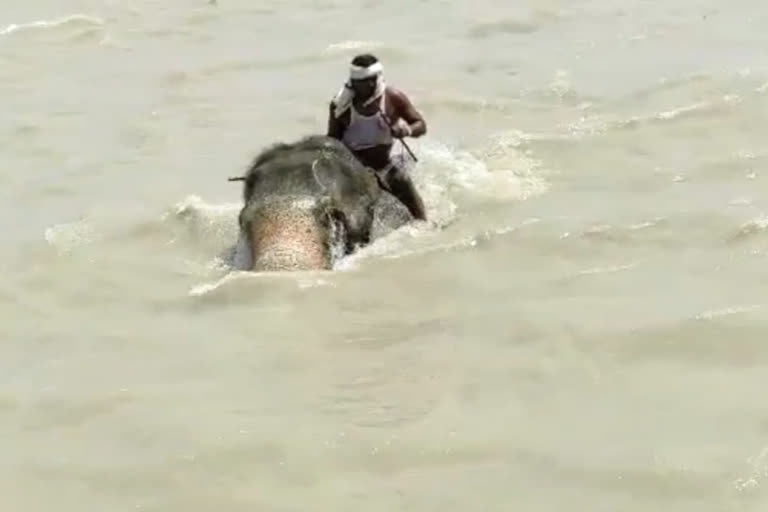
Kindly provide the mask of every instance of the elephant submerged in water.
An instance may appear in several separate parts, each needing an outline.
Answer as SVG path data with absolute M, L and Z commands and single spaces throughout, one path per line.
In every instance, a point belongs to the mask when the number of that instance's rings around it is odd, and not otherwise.
M 250 253 L 246 267 L 252 271 L 313 270 L 332 269 L 337 259 L 371 242 L 375 224 L 382 225 L 387 229 L 396 229 L 413 219 L 410 213 L 396 198 L 381 188 L 373 171 L 361 164 L 343 144 L 334 138 L 313 134 L 292 143 L 277 143 L 258 154 L 244 177 L 243 204 L 239 214 L 240 239 Z

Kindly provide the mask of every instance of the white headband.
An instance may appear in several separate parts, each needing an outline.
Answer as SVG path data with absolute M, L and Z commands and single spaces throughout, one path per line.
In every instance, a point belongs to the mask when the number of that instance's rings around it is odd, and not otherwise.
M 354 80 L 364 79 L 379 75 L 383 72 L 383 67 L 380 62 L 376 62 L 367 67 L 364 67 L 353 65 L 350 66 L 350 78 Z

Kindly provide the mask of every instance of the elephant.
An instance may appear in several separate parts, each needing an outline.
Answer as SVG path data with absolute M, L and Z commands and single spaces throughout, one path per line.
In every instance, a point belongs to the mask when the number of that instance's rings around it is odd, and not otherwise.
M 384 227 L 384 231 L 397 229 L 414 219 L 402 203 L 381 187 L 374 171 L 360 163 L 348 148 L 335 138 L 323 135 L 309 135 L 292 142 L 278 142 L 258 153 L 243 178 L 242 206 L 238 218 L 240 240 L 250 253 L 246 270 L 259 272 L 276 271 L 331 270 L 339 259 L 372 242 L 375 226 Z

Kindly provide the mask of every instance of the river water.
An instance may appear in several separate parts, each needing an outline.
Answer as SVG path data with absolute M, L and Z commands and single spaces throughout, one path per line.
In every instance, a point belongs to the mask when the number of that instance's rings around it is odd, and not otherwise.
M 10 0 L 0 14 L 0 214 L 3 242 L 0 252 L 0 497 L 3 512 L 72 511 L 566 511 L 764 511 L 768 506 L 768 408 L 762 393 L 768 384 L 768 198 L 768 58 L 768 8 L 764 2 L 560 0 L 394 1 L 104 0 Z M 328 101 L 343 81 L 350 58 L 363 50 L 379 55 L 389 82 L 406 91 L 429 122 L 428 136 L 408 142 L 420 159 L 413 172 L 433 222 L 405 227 L 342 262 L 334 272 L 260 275 L 228 272 L 220 257 L 235 240 L 241 187 L 225 178 L 240 174 L 263 146 L 324 130 Z

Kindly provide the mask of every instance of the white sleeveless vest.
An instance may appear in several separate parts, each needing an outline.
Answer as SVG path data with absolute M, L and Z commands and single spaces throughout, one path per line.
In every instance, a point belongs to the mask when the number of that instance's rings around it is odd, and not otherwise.
M 391 131 L 382 114 L 385 111 L 386 93 L 383 93 L 379 105 L 379 110 L 375 113 L 369 116 L 365 116 L 357 112 L 353 104 L 350 107 L 350 117 L 349 124 L 343 136 L 342 141 L 347 147 L 354 151 L 382 145 L 391 145 L 393 142 Z

